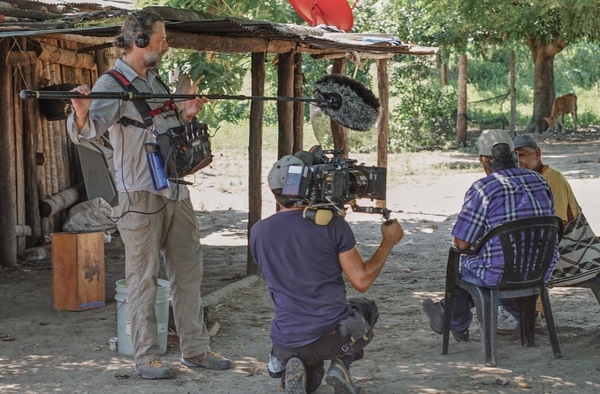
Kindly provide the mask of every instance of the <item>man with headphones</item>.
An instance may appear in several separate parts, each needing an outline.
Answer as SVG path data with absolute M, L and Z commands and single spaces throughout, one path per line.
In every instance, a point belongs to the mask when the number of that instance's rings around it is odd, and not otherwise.
M 161 256 L 170 282 L 174 320 L 180 340 L 181 362 L 188 367 L 201 367 L 209 369 L 229 369 L 231 362 L 210 350 L 208 330 L 205 325 L 200 288 L 203 274 L 203 264 L 197 219 L 185 184 L 170 181 L 167 187 L 156 190 L 146 158 L 146 145 L 157 143 L 157 135 L 190 122 L 208 100 L 202 96 L 186 101 L 181 109 L 158 100 L 146 100 L 153 114 L 150 121 L 139 109 L 139 104 L 131 101 L 96 99 L 72 99 L 73 111 L 67 122 L 68 131 L 74 143 L 96 140 L 108 130 L 110 141 L 114 149 L 115 182 L 119 193 L 119 205 L 116 209 L 117 225 L 125 246 L 126 276 L 130 323 L 136 373 L 147 379 L 162 379 L 171 377 L 170 369 L 159 359 L 158 332 L 169 327 L 158 327 L 155 314 L 155 305 Z M 168 47 L 164 21 L 157 13 L 139 11 L 128 15 L 113 45 L 123 51 L 112 71 L 99 77 L 92 90 L 100 92 L 123 91 L 123 82 L 141 92 L 168 94 L 168 88 L 160 81 L 157 70 Z M 90 94 L 89 87 L 82 85 L 73 90 L 83 94 Z
M 531 217 L 555 214 L 551 189 L 540 174 L 523 168 L 519 168 L 512 138 L 505 130 L 486 130 L 480 136 L 477 142 L 479 150 L 479 159 L 486 176 L 476 181 L 467 191 L 463 205 L 452 231 L 455 246 L 461 249 L 469 249 L 474 245 L 491 229 L 505 222 Z M 494 288 L 498 286 L 503 271 L 504 261 L 500 242 L 496 237 L 485 246 L 480 254 L 471 256 L 463 255 L 460 261 L 460 274 L 463 280 L 480 287 Z M 453 293 L 454 301 L 450 329 L 456 341 L 469 341 L 469 327 L 473 317 L 471 310 L 474 306 L 473 300 L 467 291 L 457 287 Z M 423 309 L 429 320 L 431 329 L 441 335 L 444 327 L 444 300 L 433 302 L 430 298 L 423 301 Z M 518 310 L 517 299 L 501 299 L 502 305 L 511 313 Z M 554 264 L 559 256 L 557 248 L 554 253 Z M 553 264 L 547 273 L 546 280 L 549 280 Z

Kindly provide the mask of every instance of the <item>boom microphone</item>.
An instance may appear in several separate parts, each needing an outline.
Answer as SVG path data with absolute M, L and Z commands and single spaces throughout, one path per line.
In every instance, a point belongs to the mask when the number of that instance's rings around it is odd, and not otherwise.
M 21 99 L 115 99 L 126 101 L 156 99 L 188 100 L 197 97 L 206 97 L 210 99 L 280 101 L 291 101 L 308 102 L 321 107 L 326 114 L 344 127 L 359 131 L 369 131 L 380 118 L 380 105 L 378 100 L 371 91 L 359 82 L 353 79 L 338 75 L 327 75 L 316 82 L 316 89 L 311 98 L 301 97 L 278 97 L 228 95 L 190 94 L 153 93 L 124 91 L 120 92 L 92 92 L 87 95 L 71 91 L 45 91 L 21 90 L 20 95 Z

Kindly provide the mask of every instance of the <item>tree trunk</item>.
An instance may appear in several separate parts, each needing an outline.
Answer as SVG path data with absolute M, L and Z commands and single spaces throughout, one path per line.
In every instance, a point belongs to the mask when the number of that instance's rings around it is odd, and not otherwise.
M 516 65 L 515 54 L 514 50 L 511 50 L 510 55 L 510 132 L 513 137 L 516 135 L 516 106 L 517 102 L 516 93 Z
M 534 63 L 534 87 L 533 108 L 532 121 L 525 131 L 533 133 L 542 133 L 549 127 L 544 118 L 550 116 L 552 105 L 555 99 L 553 62 L 555 55 L 564 49 L 568 45 L 559 38 L 555 39 L 552 43 L 546 44 L 534 37 L 528 38 L 528 45 L 531 52 Z
M 461 146 L 466 146 L 467 138 L 467 66 L 467 54 L 461 54 L 459 60 L 458 92 L 457 126 L 457 141 Z

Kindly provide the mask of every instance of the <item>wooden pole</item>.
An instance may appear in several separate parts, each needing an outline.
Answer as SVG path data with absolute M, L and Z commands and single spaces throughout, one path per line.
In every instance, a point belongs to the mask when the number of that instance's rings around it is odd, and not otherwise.
M 248 242 L 249 242 L 253 225 L 261 219 L 262 213 L 262 149 L 263 127 L 264 101 L 260 100 L 253 100 L 250 105 L 249 157 L 249 203 L 248 226 Z M 265 54 L 262 52 L 252 54 L 252 95 L 260 96 L 264 96 L 265 74 Z M 249 243 L 248 244 L 247 253 L 247 268 L 246 272 L 247 276 L 258 274 L 259 270 L 258 266 L 254 263 Z
M 39 122 L 33 100 L 24 100 L 23 107 L 23 130 L 24 152 L 24 172 L 25 176 L 24 180 L 26 192 L 25 198 L 26 214 L 26 222 L 31 229 L 31 233 L 26 242 L 28 248 L 35 246 L 41 237 L 41 222 L 39 208 L 37 140 Z M 38 71 L 37 64 L 37 59 L 30 65 L 23 66 L 29 86 L 35 86 Z
M 16 235 L 19 237 L 31 236 L 32 234 L 32 230 L 29 226 L 18 224 L 17 225 L 15 231 Z
M 466 146 L 467 138 L 467 55 L 465 54 L 460 55 L 459 66 L 458 89 L 458 99 L 457 122 L 457 142 L 463 146 Z
M 294 141 L 293 132 L 294 123 L 293 122 L 293 110 L 294 112 L 293 102 L 289 101 L 278 101 L 277 106 L 279 131 L 278 136 L 278 158 L 287 155 L 293 154 Z M 294 92 L 294 52 L 290 52 L 279 55 L 278 68 L 278 88 L 277 95 L 281 97 L 286 96 L 293 96 Z
M 15 208 L 17 204 L 16 188 L 16 171 L 15 162 L 14 120 L 9 111 L 8 116 L 0 116 L 0 158 L 2 165 L 2 175 L 0 179 L 0 195 L 2 199 L 0 206 L 0 227 L 3 232 L 0 238 L 0 265 L 7 267 L 17 267 L 17 244 L 16 239 L 17 213 Z M 12 108 L 12 87 L 11 68 L 2 65 L 0 74 L 0 107 L 7 109 Z M 9 52 L 9 47 L 12 43 L 12 39 L 0 40 L 0 64 L 5 65 Z
M 19 96 L 19 89 L 22 85 L 21 77 L 26 77 L 18 70 L 12 73 L 12 100 L 13 104 L 12 111 L 9 116 L 13 117 L 13 129 L 10 130 L 10 133 L 14 133 L 14 160 L 16 183 L 15 182 L 16 204 L 15 208 L 17 216 L 17 224 L 26 224 L 25 214 L 26 216 L 25 197 L 26 193 L 24 179 L 24 159 L 23 155 L 24 151 L 23 140 L 23 120 L 22 101 Z M 26 239 L 21 236 L 17 236 L 16 240 L 17 244 L 17 251 L 22 250 L 26 248 Z M 20 38 L 20 46 L 24 46 L 27 44 Z
M 388 159 L 389 123 L 389 89 L 388 66 L 388 59 L 380 59 L 377 64 L 378 92 L 381 105 L 381 116 L 378 125 L 377 159 L 377 166 L 382 167 L 387 167 Z M 378 200 L 375 205 L 378 207 L 386 207 L 385 201 Z
M 510 111 L 510 132 L 513 137 L 516 135 L 516 106 L 517 102 L 516 97 L 516 65 L 515 54 L 514 50 L 511 50 L 510 55 L 510 104 L 511 102 Z
M 71 206 L 77 202 L 84 187 L 83 183 L 80 183 L 72 187 L 70 187 L 43 200 L 40 205 L 40 209 L 42 217 L 49 217 Z
M 292 150 L 294 153 L 303 149 L 303 131 L 304 109 L 304 102 L 293 102 L 293 148 Z M 294 97 L 303 97 L 303 92 L 302 53 L 296 53 L 294 57 Z
M 342 157 L 348 158 L 349 154 L 349 149 L 347 141 L 347 130 L 337 122 L 330 118 L 331 129 L 333 138 L 334 149 L 342 149 L 343 151 Z M 334 59 L 332 70 L 332 74 L 343 75 L 345 71 L 346 62 L 345 58 Z
M 448 85 L 447 70 L 447 65 L 446 63 L 442 63 L 441 66 L 441 86 L 446 86 Z
M 40 44 L 42 51 L 38 58 L 45 60 L 53 64 L 58 64 L 70 66 L 77 68 L 87 68 L 89 69 L 95 67 L 95 58 L 93 55 L 74 52 L 67 49 L 63 49 L 45 42 L 41 42 Z

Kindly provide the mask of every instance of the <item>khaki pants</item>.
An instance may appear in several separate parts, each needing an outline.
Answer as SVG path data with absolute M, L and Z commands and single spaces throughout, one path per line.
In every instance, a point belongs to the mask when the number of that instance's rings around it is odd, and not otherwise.
M 129 211 L 116 222 L 125 247 L 126 277 L 128 292 L 128 304 L 135 364 L 139 364 L 147 362 L 159 357 L 159 351 L 155 305 L 158 285 L 157 281 L 162 255 L 170 284 L 175 325 L 179 336 L 182 356 L 187 358 L 199 355 L 209 350 L 209 336 L 204 320 L 201 296 L 201 284 L 203 273 L 203 263 L 198 224 L 190 199 L 175 201 L 143 191 L 119 193 L 119 214 Z

